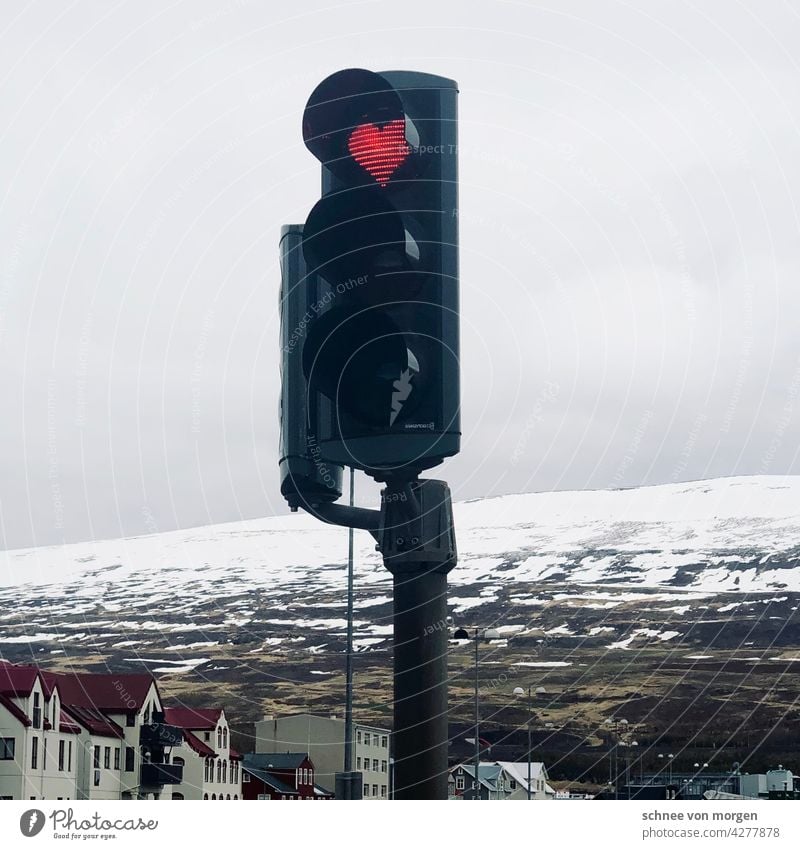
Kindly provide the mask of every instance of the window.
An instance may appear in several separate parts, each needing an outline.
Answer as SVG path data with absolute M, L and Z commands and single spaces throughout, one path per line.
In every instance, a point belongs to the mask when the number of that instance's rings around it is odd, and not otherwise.
M 93 767 L 98 770 L 100 766 L 100 756 L 101 748 L 99 745 L 95 745 L 93 751 Z
M 309 783 L 313 785 L 314 781 L 314 778 L 313 769 L 309 769 Z
M 364 783 L 363 788 L 363 794 L 364 798 L 369 797 L 369 785 Z
M 115 748 L 114 753 L 114 770 L 120 770 L 120 766 L 121 752 L 119 748 Z
M 381 738 L 381 745 L 384 749 L 388 747 L 388 737 L 384 734 Z
M 212 798 L 212 800 L 216 800 L 216 794 L 212 794 L 211 800 Z
M 387 773 L 388 769 L 388 765 L 386 760 L 382 760 L 381 763 L 381 772 Z
M 173 765 L 180 766 L 184 766 L 185 762 L 183 758 L 181 757 L 176 756 L 171 759 L 173 760 L 172 761 Z
M 242 774 L 242 782 L 245 783 L 249 783 L 250 781 L 250 774 L 246 772 Z
M 72 742 L 71 739 L 68 743 L 68 753 L 67 768 L 68 772 L 72 772 Z
M 461 774 L 456 777 L 456 789 L 463 790 L 465 786 L 465 782 L 463 774 Z
M 230 800 L 230 794 L 226 794 L 226 800 Z
M 357 732 L 357 743 L 359 743 L 359 745 L 362 741 L 362 733 L 359 729 Z
M 0 760 L 14 760 L 15 756 L 15 738 L 0 738 Z
M 51 724 L 53 729 L 58 729 L 57 720 L 57 698 L 54 692 L 52 699 L 52 717 Z
M 378 785 L 373 784 L 372 787 L 372 793 L 373 797 L 377 797 L 378 795 Z
M 144 724 L 146 725 L 150 724 L 150 705 L 148 704 L 145 710 L 143 720 Z
M 223 728 L 222 745 L 223 748 L 227 748 L 228 744 L 228 735 L 227 728 Z
M 361 770 L 361 758 L 359 755 L 356 760 L 356 764 L 357 770 Z
M 100 786 L 101 774 L 100 770 L 94 770 L 94 778 L 93 783 L 95 787 Z
M 385 785 L 381 785 L 381 798 L 387 798 L 387 786 Z
M 104 756 L 103 765 L 105 769 L 110 769 L 111 761 L 111 749 L 108 745 L 104 749 Z
M 125 772 L 134 772 L 135 756 L 135 751 L 133 747 L 129 746 L 125 748 Z
M 227 761 L 222 760 L 222 781 L 224 784 L 227 780 Z
M 377 772 L 379 768 L 379 763 L 377 759 L 373 759 L 372 763 L 372 767 L 373 771 Z
M 516 780 L 512 779 L 510 779 L 509 784 L 510 790 L 515 790 L 517 786 Z
M 371 737 L 370 733 L 366 732 L 365 731 L 364 738 L 364 745 L 367 746 L 371 745 Z
M 216 776 L 216 780 L 218 783 L 221 782 L 221 770 L 222 766 L 221 761 L 218 761 L 217 764 Z
M 37 729 L 41 728 L 41 714 L 40 695 L 38 692 L 34 692 L 33 697 L 33 708 L 32 723 L 34 728 Z
M 206 793 L 204 793 L 203 798 L 203 800 L 208 800 L 208 794 Z
M 218 727 L 217 730 L 217 749 L 222 748 L 222 729 Z
M 38 766 L 38 747 L 39 741 L 37 737 L 32 737 L 31 762 L 31 769 L 36 770 Z
M 135 725 L 136 716 L 135 712 L 128 712 L 126 715 L 126 727 L 134 727 Z
M 63 772 L 65 761 L 65 740 L 59 740 L 58 751 L 58 770 Z
M 204 738 L 205 742 L 210 742 L 211 738 L 211 732 L 209 731 L 205 731 L 204 734 Z

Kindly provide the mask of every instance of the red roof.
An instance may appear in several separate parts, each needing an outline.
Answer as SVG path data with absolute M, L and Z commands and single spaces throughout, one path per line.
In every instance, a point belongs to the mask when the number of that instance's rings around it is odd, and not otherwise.
M 165 723 L 186 729 L 198 729 L 207 730 L 215 728 L 222 713 L 223 708 L 203 708 L 175 707 L 164 707 Z
M 66 705 L 94 709 L 111 713 L 127 713 L 141 708 L 154 680 L 153 676 L 147 673 L 123 674 L 65 673 L 56 674 L 46 673 L 58 686 L 62 702 Z
M 80 725 L 76 724 L 64 710 L 61 710 L 59 720 L 59 730 L 63 733 L 72 733 L 79 734 L 81 730 Z
M 206 757 L 217 757 L 216 753 L 206 744 L 188 730 L 184 730 L 183 735 L 184 739 L 189 747 L 200 755 Z
M 100 710 L 94 708 L 70 705 L 65 707 L 66 712 L 92 734 L 99 736 L 119 738 L 124 739 L 124 733 L 122 728 L 104 715 Z
M 0 703 L 19 721 L 25 726 L 29 726 L 32 724 L 30 719 L 25 714 L 9 697 L 2 693 L 0 693 Z
M 36 667 L 2 663 L 0 667 L 0 693 L 10 696 L 29 696 L 40 671 Z

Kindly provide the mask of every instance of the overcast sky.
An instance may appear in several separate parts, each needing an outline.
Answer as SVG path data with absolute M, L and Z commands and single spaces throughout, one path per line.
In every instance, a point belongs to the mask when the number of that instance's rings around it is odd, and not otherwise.
M 412 69 L 445 75 L 459 81 L 464 451 L 434 472 L 450 480 L 456 499 L 515 491 L 631 486 L 737 474 L 800 474 L 800 244 L 799 231 L 800 15 L 790 2 L 556 0 L 552 2 L 323 2 L 42 0 L 1 6 L 0 28 L 0 548 L 143 533 L 281 512 L 277 475 L 278 295 L 277 238 L 282 222 L 302 222 L 318 194 L 319 165 L 301 143 L 301 109 L 317 82 L 339 68 Z

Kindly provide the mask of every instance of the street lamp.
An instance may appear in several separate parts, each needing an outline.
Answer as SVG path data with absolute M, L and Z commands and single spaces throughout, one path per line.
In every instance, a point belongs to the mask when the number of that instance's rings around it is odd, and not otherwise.
M 527 799 L 531 800 L 532 796 L 531 791 L 531 761 L 532 757 L 531 740 L 531 724 L 533 716 L 532 697 L 533 688 L 532 685 L 527 688 L 528 706 L 527 733 Z M 515 687 L 512 694 L 517 697 L 524 696 L 526 691 L 520 687 Z M 537 688 L 537 693 L 545 688 Z
M 479 701 L 479 644 L 481 640 L 488 641 L 499 638 L 499 632 L 494 629 L 476 629 L 472 638 L 466 629 L 460 628 L 453 633 L 453 639 L 458 640 L 474 639 L 474 701 L 475 723 L 475 745 L 474 778 L 473 782 L 474 796 L 476 800 L 480 799 L 479 771 L 480 759 L 480 741 L 479 732 L 480 724 Z
M 669 783 L 672 783 L 673 774 L 672 772 L 674 755 L 670 753 L 667 755 L 668 765 L 668 773 Z M 658 756 L 659 759 L 663 761 L 665 756 L 661 752 Z
M 609 764 L 610 778 L 613 769 L 614 789 L 614 798 L 619 799 L 619 779 L 618 756 L 618 747 L 620 743 L 620 739 L 628 732 L 628 720 L 622 718 L 618 719 L 614 718 L 607 718 L 604 723 L 610 733 L 610 738 L 612 742 L 612 747 L 609 754 Z

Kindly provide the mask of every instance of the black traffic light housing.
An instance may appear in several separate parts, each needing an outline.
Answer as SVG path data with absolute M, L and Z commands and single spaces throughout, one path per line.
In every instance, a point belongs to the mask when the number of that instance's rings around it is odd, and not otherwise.
M 303 226 L 302 251 L 309 275 L 318 281 L 317 302 L 323 305 L 310 322 L 303 342 L 302 367 L 309 389 L 309 408 L 315 412 L 316 447 L 328 462 L 361 468 L 380 481 L 398 477 L 412 478 L 460 450 L 456 83 L 441 77 L 412 72 L 375 73 L 361 69 L 348 69 L 329 76 L 312 93 L 303 116 L 303 137 L 308 148 L 322 163 L 322 195 Z

